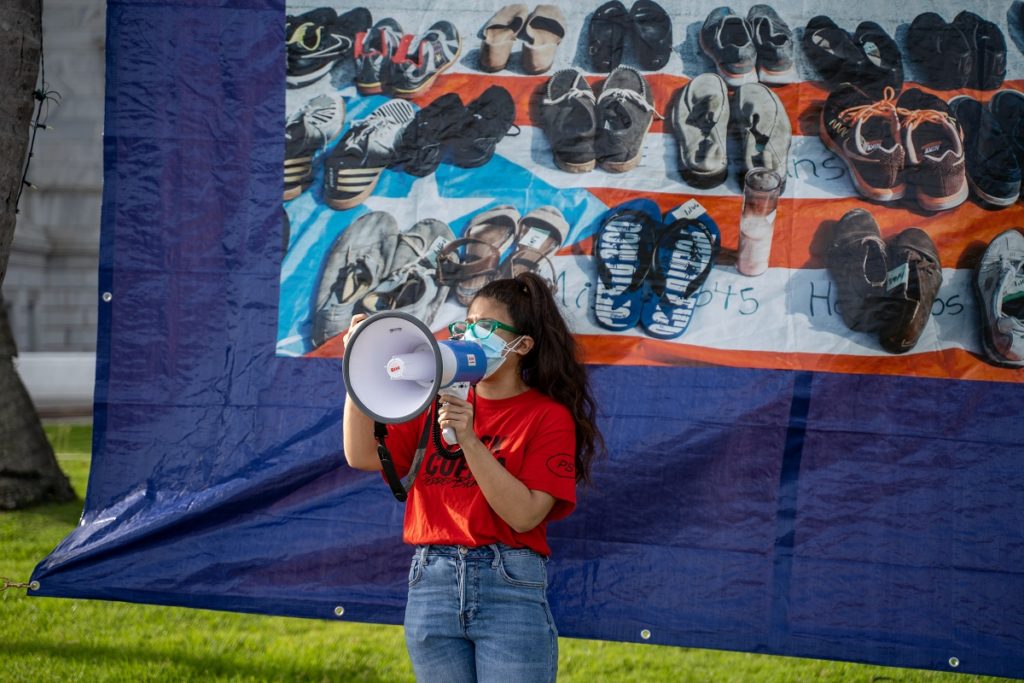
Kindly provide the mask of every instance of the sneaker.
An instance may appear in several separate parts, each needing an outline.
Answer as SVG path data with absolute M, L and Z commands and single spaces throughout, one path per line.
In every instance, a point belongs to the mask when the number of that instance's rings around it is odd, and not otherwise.
M 643 141 L 654 119 L 655 114 L 653 94 L 644 76 L 633 67 L 619 66 L 609 75 L 597 100 L 597 117 L 599 124 L 595 145 L 595 155 L 604 170 L 615 173 L 626 172 L 636 167 L 641 161 Z
M 284 167 L 284 201 L 294 199 L 313 182 L 313 157 L 328 146 L 340 133 L 345 117 L 345 103 L 341 96 L 324 94 L 313 98 L 287 120 L 285 131 L 286 149 Z
M 436 99 L 417 113 L 412 121 L 403 132 L 401 143 L 397 149 L 393 165 L 401 165 L 406 173 L 419 177 L 424 177 L 434 172 L 442 160 L 449 141 L 457 136 L 465 122 L 465 106 L 457 93 L 448 93 Z
M 885 301 L 885 287 L 888 271 L 887 248 L 881 237 L 879 227 L 871 214 L 863 209 L 853 209 L 844 215 L 834 228 L 832 241 L 826 253 L 827 267 L 837 286 L 837 308 L 845 323 L 852 331 L 875 332 L 883 322 L 878 316 Z
M 879 316 L 883 321 L 879 329 L 879 339 L 882 347 L 891 353 L 903 353 L 912 349 L 918 341 L 931 316 L 933 302 L 941 286 L 943 275 L 938 253 L 934 243 L 925 232 L 917 228 L 908 228 L 889 241 L 888 249 L 888 271 L 885 284 L 885 302 L 881 307 Z
M 652 0 L 636 0 L 629 13 L 633 26 L 633 42 L 638 62 L 642 70 L 658 70 L 666 65 L 671 54 L 673 41 L 671 20 L 663 7 Z
M 757 51 L 752 38 L 750 28 L 745 19 L 735 14 L 729 7 L 719 7 L 710 12 L 699 32 L 699 44 L 706 55 L 711 58 L 722 77 L 731 86 L 757 82 L 756 62 Z
M 465 107 L 464 116 L 459 127 L 449 139 L 448 152 L 453 164 L 463 168 L 475 168 L 487 163 L 492 158 L 498 143 L 507 135 L 514 124 L 515 114 L 515 105 L 511 95 L 504 87 L 493 85 Z
M 995 207 L 1013 206 L 1020 194 L 1021 184 L 1021 167 L 999 122 L 987 108 L 974 98 L 965 95 L 952 98 L 948 103 L 951 115 L 957 120 L 963 129 L 967 180 L 970 189 L 979 200 Z
M 824 15 L 819 15 L 812 18 L 805 27 L 802 38 L 802 47 L 808 59 L 818 73 L 827 84 L 836 86 L 844 82 L 859 84 L 861 80 L 856 76 L 863 72 L 866 57 L 862 49 L 854 41 L 848 32 L 838 27 L 831 18 Z
M 542 125 L 551 146 L 555 163 L 560 169 L 572 173 L 580 173 L 592 171 L 596 165 L 595 144 L 597 132 L 596 100 L 593 91 L 580 70 L 567 69 L 556 72 L 547 83 L 541 108 Z
M 325 7 L 312 10 L 301 15 L 287 17 L 286 31 L 287 59 L 287 86 L 300 87 L 313 83 L 328 73 L 337 62 L 352 53 L 356 35 L 369 27 L 372 21 L 370 13 L 366 8 L 359 7 L 344 13 L 339 17 L 333 9 Z
M 819 135 L 827 147 L 843 160 L 849 170 L 854 187 L 862 196 L 876 201 L 887 202 L 902 199 L 906 189 L 903 174 L 905 152 L 901 140 L 900 120 L 897 114 L 894 90 L 888 87 L 881 100 L 871 96 L 848 82 L 832 92 L 822 108 L 819 124 Z
M 389 84 L 394 95 L 398 97 L 409 98 L 416 97 L 429 89 L 440 74 L 456 62 L 461 52 L 461 38 L 454 24 L 448 21 L 439 21 L 432 25 L 424 35 L 410 41 L 403 39 L 403 44 L 407 42 L 408 47 L 393 54 L 389 68 Z
M 620 0 L 610 0 L 597 8 L 591 16 L 588 29 L 588 53 L 594 71 L 606 73 L 619 66 L 621 62 L 625 40 L 631 29 L 631 21 L 629 12 Z
M 864 55 L 864 59 L 857 64 L 860 71 L 850 76 L 858 83 L 863 84 L 862 88 L 869 92 L 882 93 L 885 87 L 891 87 L 897 92 L 902 88 L 904 81 L 902 55 L 898 46 L 891 36 L 875 22 L 865 21 L 858 25 L 852 39 Z
M 897 104 L 905 152 L 905 180 L 915 186 L 917 204 L 927 211 L 939 211 L 956 207 L 965 201 L 969 193 L 966 177 L 966 169 L 962 130 L 950 113 L 948 105 L 938 97 L 912 87 L 901 95 Z
M 364 119 L 353 124 L 330 153 L 325 163 L 324 193 L 327 204 L 340 211 L 351 208 L 363 202 L 373 191 L 384 169 L 394 162 L 404 130 L 414 118 L 415 112 L 411 104 L 403 100 L 389 100 Z
M 741 141 L 744 174 L 752 168 L 761 167 L 774 171 L 784 179 L 787 171 L 788 157 L 792 136 L 790 120 L 781 100 L 771 89 L 760 83 L 742 85 L 736 89 L 732 113 Z
M 672 118 L 672 124 L 679 148 L 680 172 L 685 181 L 695 187 L 706 188 L 716 186 L 725 180 L 728 168 L 727 147 L 727 134 L 730 112 L 727 85 L 721 77 L 713 73 L 702 73 L 689 82 L 680 93 Z
M 366 31 L 356 35 L 354 53 L 355 71 L 354 80 L 360 94 L 366 95 L 382 93 L 386 85 L 387 68 L 392 56 L 397 52 L 402 41 L 402 28 L 395 19 L 383 18 Z
M 344 229 L 328 251 L 317 290 L 311 336 L 314 346 L 320 346 L 329 339 L 347 330 L 357 301 L 377 287 L 389 271 L 398 243 L 399 228 L 394 218 L 386 212 L 370 212 L 360 216 Z
M 992 240 L 983 255 L 976 274 L 975 287 L 983 315 L 982 345 L 987 356 L 994 363 L 1016 367 L 1024 367 L 1024 236 L 1016 229 L 1010 229 Z
M 939 89 L 957 89 L 965 87 L 970 83 L 974 69 L 972 57 L 973 49 L 967 38 L 958 27 L 945 22 L 940 15 L 933 12 L 925 12 L 914 19 L 909 28 L 906 40 L 910 60 L 916 64 L 924 84 Z
M 955 17 L 952 24 L 962 32 L 972 49 L 972 72 L 968 83 L 969 87 L 980 89 L 995 89 L 1001 86 L 1006 74 L 1007 46 L 1003 33 L 995 23 L 986 20 L 970 11 L 964 10 Z
M 797 79 L 793 51 L 793 35 L 789 27 L 769 5 L 759 4 L 750 8 L 747 17 L 757 54 L 757 72 L 759 80 L 763 83 L 779 84 L 792 82 Z
M 1019 164 L 1024 170 L 1024 93 L 1013 90 L 999 90 L 991 99 L 988 104 L 989 109 L 1000 125 L 1006 136 L 1009 147 L 1017 158 Z

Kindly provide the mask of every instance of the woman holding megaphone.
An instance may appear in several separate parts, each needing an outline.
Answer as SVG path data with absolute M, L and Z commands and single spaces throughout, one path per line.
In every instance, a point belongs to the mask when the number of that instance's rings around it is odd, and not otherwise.
M 575 507 L 577 482 L 588 482 L 591 460 L 604 444 L 595 422 L 595 405 L 576 344 L 545 281 L 531 272 L 485 284 L 470 303 L 465 320 L 451 324 L 452 335 L 481 344 L 487 357 L 488 371 L 464 399 L 444 394 L 438 406 L 415 419 L 388 427 L 388 445 L 399 476 L 407 476 L 419 444 L 426 448 L 406 502 L 403 539 L 415 547 L 410 573 L 405 625 L 406 644 L 418 680 L 443 682 L 482 681 L 554 681 L 557 673 L 557 634 L 547 602 L 547 523 L 567 516 Z M 381 471 L 373 420 L 349 399 L 344 410 L 344 450 L 349 466 L 367 471 Z M 451 459 L 439 439 L 423 439 L 435 416 L 440 427 L 453 429 L 462 457 Z M 356 315 L 346 335 L 345 344 L 366 316 Z

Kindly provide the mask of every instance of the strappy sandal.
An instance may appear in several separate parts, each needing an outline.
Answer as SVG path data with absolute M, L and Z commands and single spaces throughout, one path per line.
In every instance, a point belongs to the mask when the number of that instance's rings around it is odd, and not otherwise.
M 538 5 L 530 15 L 522 31 L 521 37 L 524 41 L 522 56 L 524 71 L 529 74 L 537 74 L 545 72 L 552 66 L 557 48 L 565 35 L 566 18 L 556 5 Z
M 483 70 L 489 72 L 496 72 L 505 68 L 509 59 L 516 39 L 525 24 L 529 11 L 526 4 L 511 4 L 504 7 L 488 20 L 481 32 L 482 38 L 480 57 L 480 65 Z
M 468 307 L 478 290 L 497 275 L 500 253 L 494 245 L 475 238 L 460 238 L 446 245 L 438 256 L 437 277 L 440 284 L 455 289 L 457 302 Z M 475 255 L 471 256 L 468 252 L 471 246 Z
M 536 272 L 540 269 L 542 260 L 546 260 L 556 252 L 568 232 L 569 226 L 561 212 L 554 206 L 542 206 L 526 214 L 517 225 L 515 247 L 502 272 L 505 277 L 511 277 L 520 272 Z M 515 274 L 512 270 L 515 265 Z

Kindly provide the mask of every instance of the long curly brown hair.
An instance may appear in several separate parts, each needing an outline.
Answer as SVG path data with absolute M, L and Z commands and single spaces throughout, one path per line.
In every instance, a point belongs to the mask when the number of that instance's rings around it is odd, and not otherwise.
M 566 406 L 571 412 L 575 425 L 576 447 L 575 458 L 576 480 L 585 484 L 590 481 L 591 460 L 604 453 L 604 440 L 596 424 L 596 405 L 591 392 L 587 370 L 581 362 L 578 344 L 569 329 L 545 280 L 533 273 L 522 273 L 513 278 L 492 281 L 479 290 L 474 298 L 484 297 L 503 304 L 508 310 L 513 324 L 519 332 L 534 338 L 534 347 L 519 361 L 523 382 Z

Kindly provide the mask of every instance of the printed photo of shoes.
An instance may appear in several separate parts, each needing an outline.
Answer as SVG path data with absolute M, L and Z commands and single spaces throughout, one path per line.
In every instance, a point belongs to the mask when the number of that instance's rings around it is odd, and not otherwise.
M 883 240 L 877 223 L 868 211 L 858 208 L 847 212 L 833 228 L 831 243 L 826 251 L 826 262 L 828 270 L 837 287 L 837 306 L 845 324 L 853 331 L 876 332 L 883 321 L 880 314 L 885 302 L 885 291 L 886 279 L 889 271 L 887 246 Z
M 972 45 L 958 26 L 948 23 L 936 12 L 926 12 L 919 15 L 912 21 L 907 34 L 906 43 L 909 59 L 915 66 L 925 85 L 938 89 L 957 89 L 967 87 L 971 82 L 974 72 Z
M 592 69 L 596 72 L 606 73 L 619 66 L 622 59 L 626 39 L 632 29 L 632 20 L 629 12 L 621 0 L 609 0 L 597 8 L 590 17 L 587 39 L 587 51 Z
M 383 18 L 366 31 L 357 35 L 354 50 L 355 73 L 354 80 L 359 93 L 363 95 L 376 94 L 383 92 L 385 88 L 389 65 L 392 57 L 399 49 L 403 38 L 401 26 L 393 18 Z
M 888 261 L 888 271 L 885 284 L 885 302 L 878 313 L 881 323 L 878 331 L 881 347 L 891 353 L 904 353 L 914 348 L 932 315 L 932 306 L 942 283 L 943 275 L 936 246 L 927 233 L 918 228 L 908 228 L 889 240 L 887 249 Z
M 541 119 L 542 127 L 552 149 L 554 161 L 557 167 L 569 173 L 584 173 L 593 170 L 596 165 L 595 143 L 597 134 L 596 98 L 583 73 L 575 69 L 557 71 L 547 83 L 541 107 Z
M 345 210 L 360 204 L 371 195 L 378 182 L 382 172 L 395 161 L 397 149 L 401 142 L 403 131 L 413 120 L 415 112 L 411 104 L 404 100 L 393 99 L 383 104 L 366 118 L 353 124 L 329 154 L 325 162 L 324 187 L 324 196 L 328 205 L 337 210 Z
M 461 278 L 456 287 L 456 298 L 462 305 L 467 305 L 481 288 L 498 277 L 502 277 L 499 266 L 502 257 L 514 242 L 521 217 L 517 209 L 510 205 L 500 205 L 491 209 L 480 212 L 471 219 L 463 234 L 467 241 L 464 250 L 463 264 L 476 263 L 483 271 L 470 277 Z
M 820 14 L 809 21 L 803 33 L 802 46 L 805 54 L 825 83 L 834 88 L 846 83 L 853 84 L 870 95 L 881 95 L 887 86 L 899 92 L 904 79 L 901 53 L 896 43 L 885 30 L 875 22 L 865 21 L 859 24 L 853 35 L 837 26 L 831 18 Z
M 355 8 L 338 16 L 333 8 L 324 7 L 311 10 L 299 15 L 286 17 L 287 73 L 286 79 L 288 87 L 302 87 L 313 83 L 329 73 L 336 63 L 352 54 L 357 34 L 367 29 L 372 22 L 370 11 L 363 7 Z
M 972 52 L 972 68 L 967 87 L 985 90 L 999 89 L 1005 79 L 1006 71 L 1007 47 L 1005 38 L 1001 30 L 995 23 L 986 20 L 972 12 L 965 10 L 959 13 L 951 23 L 963 33 Z
M 468 306 L 481 287 L 497 278 L 501 255 L 496 246 L 481 238 L 464 236 L 449 243 L 439 256 L 437 275 L 439 283 L 455 293 L 456 301 L 463 306 Z
M 646 198 L 627 202 L 609 211 L 603 219 L 593 242 L 593 258 L 596 271 L 594 310 L 595 320 L 599 326 L 612 331 L 626 331 L 636 326 L 640 321 L 645 300 L 651 294 L 647 283 L 657 229 L 662 221 L 658 206 Z
M 772 7 L 764 4 L 758 4 L 750 8 L 747 18 L 757 55 L 757 76 L 760 83 L 773 84 L 781 84 L 793 82 L 797 77 L 794 56 L 792 31 Z
M 959 123 L 963 130 L 967 181 L 971 191 L 980 202 L 993 207 L 1002 208 L 1014 205 L 1020 197 L 1022 175 L 1020 166 L 1009 139 L 999 122 L 987 107 L 973 97 L 963 95 L 952 98 L 948 103 L 951 116 Z
M 288 119 L 285 128 L 284 201 L 294 199 L 313 183 L 313 159 L 316 154 L 322 151 L 340 134 L 345 119 L 345 103 L 341 95 L 324 95 L 314 97 Z
M 481 31 L 482 41 L 480 51 L 480 64 L 482 69 L 487 72 L 496 72 L 506 68 L 516 41 L 530 13 L 526 4 L 511 4 L 505 6 L 489 19 Z
M 605 171 L 616 173 L 622 173 L 633 169 L 641 162 L 643 142 L 657 113 L 654 107 L 654 97 L 646 78 L 638 71 L 631 67 L 621 66 L 614 69 L 605 81 L 596 103 L 598 127 L 595 145 L 595 154 L 597 161 Z
M 532 210 L 522 217 L 517 224 L 512 252 L 502 265 L 501 277 L 513 277 L 524 272 L 536 273 L 542 277 L 553 291 L 557 290 L 556 275 L 550 259 L 561 246 L 569 231 L 569 225 L 561 211 L 554 206 L 546 205 Z
M 486 164 L 493 156 L 498 145 L 514 126 L 515 114 L 515 104 L 510 93 L 503 86 L 491 85 L 480 96 L 466 105 L 462 118 L 453 132 L 447 139 L 448 145 L 448 156 L 453 164 L 462 168 L 475 168 Z
M 1005 89 L 995 93 L 989 101 L 988 107 L 993 116 L 999 124 L 1007 140 L 1008 146 L 1016 157 L 1020 167 L 1024 172 L 1024 93 L 1016 90 Z
M 792 135 L 790 120 L 781 100 L 770 88 L 760 83 L 740 85 L 735 92 L 735 99 L 732 108 L 732 118 L 739 136 L 743 162 L 742 172 L 746 174 L 752 168 L 761 167 L 776 172 L 785 181 Z
M 663 7 L 652 0 L 636 0 L 628 12 L 632 22 L 633 45 L 640 69 L 647 71 L 659 70 L 666 65 L 671 54 L 673 43 L 672 22 Z
M 939 98 L 916 88 L 911 88 L 902 94 L 897 103 L 905 157 L 905 182 L 915 190 L 915 198 L 919 206 L 928 211 L 940 211 L 957 207 L 965 201 L 969 193 L 966 175 L 963 134 L 958 123 L 950 114 L 948 105 Z
M 552 66 L 558 46 L 565 37 L 567 21 L 560 8 L 555 5 L 543 4 L 537 6 L 529 16 L 520 34 L 520 38 L 524 41 L 522 56 L 523 71 L 528 74 L 538 74 L 548 71 Z
M 448 93 L 439 97 L 417 112 L 412 120 L 404 130 L 391 165 L 401 167 L 404 172 L 419 177 L 424 177 L 434 172 L 443 160 L 450 141 L 460 134 L 465 121 L 466 113 L 464 105 L 458 93 Z
M 1009 229 L 992 240 L 983 254 L 974 280 L 975 290 L 981 311 L 982 321 L 981 339 L 984 351 L 989 360 L 995 364 L 1013 367 L 1024 367 L 1024 238 L 1019 229 Z
M 388 69 L 388 85 L 392 94 L 397 97 L 412 98 L 424 93 L 432 86 L 438 76 L 454 64 L 461 54 L 461 38 L 454 24 L 448 21 L 437 21 L 423 35 L 410 39 L 406 36 L 397 50 L 392 56 Z
M 699 43 L 702 50 L 715 64 L 718 72 L 729 86 L 733 87 L 757 81 L 757 50 L 753 41 L 749 24 L 744 18 L 736 14 L 728 7 L 719 7 L 710 12 L 699 32 Z
M 702 73 L 689 82 L 680 92 L 672 117 L 672 128 L 677 141 L 680 164 L 680 173 L 686 182 L 694 187 L 707 188 L 719 185 L 726 179 L 728 169 L 727 138 L 730 110 L 727 85 L 721 77 L 713 73 Z

